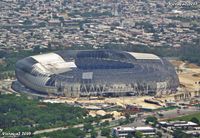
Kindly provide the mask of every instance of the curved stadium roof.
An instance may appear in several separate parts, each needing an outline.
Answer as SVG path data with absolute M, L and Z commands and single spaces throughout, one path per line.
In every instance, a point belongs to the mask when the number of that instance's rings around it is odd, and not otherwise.
M 121 92 L 132 91 L 132 92 L 136 91 L 136 86 L 139 91 L 147 87 L 152 90 L 156 91 L 160 87 L 171 90 L 174 90 L 178 87 L 179 81 L 174 69 L 171 64 L 167 61 L 153 54 L 143 53 L 127 52 L 123 51 L 103 50 L 84 50 L 76 51 L 67 50 L 32 56 L 25 58 L 21 60 L 16 63 L 16 75 L 19 81 L 25 86 L 34 90 L 43 92 L 61 94 L 68 92 L 69 84 L 72 92 L 76 88 L 78 93 L 85 92 L 91 92 L 98 93 L 99 91 L 104 92 L 116 92 L 120 89 Z M 105 90 L 97 90 L 96 86 L 97 87 L 105 87 Z M 83 86 L 85 87 L 85 90 L 82 90 Z M 117 87 L 115 91 L 114 87 Z

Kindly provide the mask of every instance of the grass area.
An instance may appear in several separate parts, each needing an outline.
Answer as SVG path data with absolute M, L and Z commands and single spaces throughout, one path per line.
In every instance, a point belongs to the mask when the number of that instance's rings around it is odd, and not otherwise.
M 193 114 L 192 114 L 179 117 L 171 119 L 168 121 L 173 121 L 180 120 L 185 121 L 189 121 L 194 117 L 198 119 L 200 122 L 200 112 L 198 112 Z

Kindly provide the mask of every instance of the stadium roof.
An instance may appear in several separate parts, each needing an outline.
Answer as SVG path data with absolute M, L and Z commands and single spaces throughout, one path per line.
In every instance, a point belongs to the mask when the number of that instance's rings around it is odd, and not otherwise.
M 157 56 L 153 54 L 142 53 L 128 52 L 130 54 L 137 59 L 148 59 L 155 60 L 159 60 L 161 59 Z
M 44 72 L 49 72 L 49 71 L 57 74 L 60 73 L 66 72 L 67 70 L 71 68 L 75 68 L 77 67 L 74 62 L 67 62 L 59 55 L 55 53 L 47 53 L 49 54 L 45 54 L 33 56 L 30 56 L 34 59 L 39 63 L 35 64 L 35 68 L 37 66 L 39 68 Z
M 48 64 L 50 62 L 65 62 L 62 58 L 62 57 L 55 53 L 47 53 L 49 54 L 45 54 L 33 56 L 30 56 L 38 62 L 44 64 Z

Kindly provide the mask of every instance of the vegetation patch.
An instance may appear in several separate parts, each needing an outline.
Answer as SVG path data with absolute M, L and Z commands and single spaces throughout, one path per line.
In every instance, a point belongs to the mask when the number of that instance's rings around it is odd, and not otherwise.
M 191 121 L 195 119 L 193 118 L 197 118 L 195 120 L 197 119 L 200 123 L 200 112 L 196 113 L 190 115 L 187 115 L 175 118 L 169 120 L 172 121 L 180 120 L 185 121 Z M 196 121 L 196 123 L 197 123 L 197 122 Z
M 38 130 L 63 126 L 69 126 L 78 124 L 92 120 L 87 116 L 87 112 L 86 110 L 79 107 L 76 107 L 65 104 L 61 104 L 53 103 L 55 104 L 47 103 L 42 103 L 37 100 L 30 100 L 26 98 L 28 97 L 22 96 L 17 96 L 13 94 L 14 95 L 0 95 L 0 128 L 1 128 L 5 131 L 13 132 L 26 131 L 32 132 L 36 130 Z

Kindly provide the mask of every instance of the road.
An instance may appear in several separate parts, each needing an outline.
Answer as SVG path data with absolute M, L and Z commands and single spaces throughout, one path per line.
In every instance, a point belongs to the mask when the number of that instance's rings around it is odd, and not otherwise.
M 33 134 L 36 135 L 44 133 L 47 133 L 60 130 L 65 130 L 69 128 L 68 126 L 64 127 L 60 127 L 47 129 L 35 131 Z M 81 128 L 85 125 L 81 124 L 80 124 L 73 126 L 73 128 Z
M 134 127 L 141 126 L 146 126 L 145 121 L 147 116 L 155 116 L 159 119 L 157 120 L 164 120 L 162 119 L 166 120 L 168 119 L 177 117 L 189 114 L 194 114 L 192 113 L 200 112 L 200 110 L 198 108 L 194 107 L 190 107 L 186 109 L 177 109 L 166 111 L 162 111 L 163 117 L 161 117 L 156 113 L 153 112 L 145 113 L 137 117 L 136 118 L 133 123 L 127 124 L 122 126 Z M 70 127 L 66 126 L 64 127 L 60 127 L 47 129 L 35 131 L 33 134 L 35 135 L 45 133 L 61 130 L 65 130 L 69 128 Z M 118 120 L 112 120 L 114 121 L 110 122 L 111 125 L 117 125 Z M 73 126 L 73 128 L 82 128 L 83 126 L 83 124 L 81 124 Z M 162 132 L 162 130 L 157 130 L 160 131 L 165 135 L 162 137 L 165 138 L 165 136 L 169 138 L 170 138 L 170 135 L 166 134 L 163 133 L 165 132 Z M 177 110 L 181 110 L 180 111 L 178 114 Z M 96 125 L 96 123 L 94 123 L 91 125 Z

